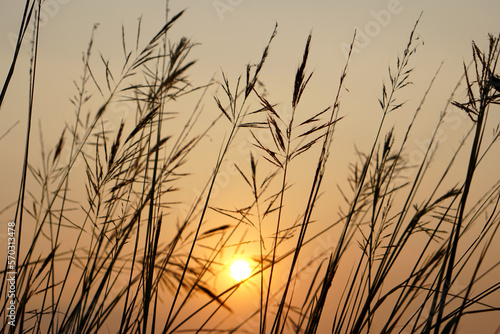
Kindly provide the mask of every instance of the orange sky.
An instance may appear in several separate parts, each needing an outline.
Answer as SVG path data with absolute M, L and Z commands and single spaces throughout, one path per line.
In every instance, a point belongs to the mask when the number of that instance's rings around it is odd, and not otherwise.
M 316 72 L 304 97 L 305 112 L 316 112 L 331 104 L 345 60 L 345 50 L 357 28 L 359 40 L 355 47 L 346 84 L 347 91 L 343 91 L 341 114 L 346 116 L 336 134 L 335 151 L 340 157 L 351 157 L 355 143 L 360 149 L 372 142 L 375 132 L 373 125 L 380 120 L 378 101 L 383 80 L 387 82 L 387 68 L 404 48 L 415 21 L 423 13 L 417 32 L 424 42 L 414 60 L 414 84 L 404 95 L 413 111 L 437 68 L 444 61 L 442 70 L 426 106 L 417 136 L 410 145 L 418 150 L 420 143 L 428 138 L 434 123 L 463 71 L 462 63 L 471 59 L 470 45 L 473 39 L 484 48 L 488 33 L 499 34 L 500 4 L 498 0 L 476 1 L 455 0 L 432 1 L 400 0 L 378 1 L 309 1 L 191 0 L 187 1 L 170 1 L 171 13 L 187 8 L 188 10 L 172 31 L 172 36 L 186 36 L 200 43 L 191 54 L 198 62 L 190 76 L 191 81 L 200 85 L 206 83 L 214 73 L 218 75 L 222 69 L 233 82 L 244 71 L 246 63 L 258 61 L 276 23 L 278 23 L 278 34 L 271 47 L 271 52 L 261 77 L 265 83 L 271 102 L 281 103 L 278 107 L 287 110 L 292 90 L 293 76 L 302 54 L 307 35 L 312 32 L 311 57 L 307 68 Z M 32 151 L 35 161 L 39 157 L 38 120 L 43 125 L 45 145 L 53 147 L 65 122 L 72 120 L 71 106 L 68 100 L 74 93 L 73 80 L 77 80 L 81 72 L 81 54 L 86 49 L 93 24 L 100 23 L 95 35 L 94 57 L 97 62 L 100 52 L 107 59 L 122 59 L 121 26 L 125 27 L 129 43 L 133 44 L 138 16 L 142 16 L 142 36 L 147 41 L 165 22 L 165 2 L 152 0 L 140 1 L 120 0 L 46 0 L 43 8 L 34 114 Z M 29 36 L 25 41 L 12 83 L 0 112 L 0 136 L 18 121 L 19 123 L 0 143 L 0 209 L 16 200 L 22 162 L 27 110 Z M 4 81 L 13 53 L 13 46 L 24 4 L 18 0 L 3 0 L 0 6 L 0 80 Z M 456 118 L 445 127 L 449 132 L 443 144 L 454 148 L 467 126 L 465 118 Z M 331 161 L 332 167 L 342 175 L 349 158 L 342 158 Z M 128 115 L 126 109 L 107 114 L 110 121 L 115 122 Z M 207 100 L 208 120 L 217 114 L 216 105 Z M 388 122 L 407 124 L 407 118 L 401 116 Z M 477 181 L 488 183 L 487 177 L 483 175 Z M 0 221 L 12 218 L 2 215 Z M 463 98 L 463 89 L 458 94 Z
M 417 32 L 426 44 L 420 48 L 415 64 L 417 68 L 414 80 L 419 80 L 414 99 L 418 99 L 440 62 L 445 61 L 436 92 L 441 97 L 436 102 L 436 108 L 442 108 L 444 98 L 451 90 L 462 72 L 462 62 L 469 58 L 471 39 L 484 46 L 487 33 L 499 33 L 498 16 L 500 5 L 499 1 L 419 1 L 401 0 L 379 1 L 271 1 L 216 0 L 212 1 L 170 1 L 172 14 L 187 7 L 187 13 L 172 32 L 176 35 L 185 35 L 200 43 L 192 55 L 200 61 L 192 74 L 192 81 L 200 85 L 222 69 L 233 79 L 242 74 L 246 63 L 258 60 L 276 22 L 279 24 L 277 37 L 272 45 L 271 54 L 262 78 L 266 82 L 275 102 L 286 102 L 290 95 L 294 70 L 298 63 L 308 32 L 313 32 L 310 68 L 316 71 L 310 86 L 319 108 L 329 104 L 345 59 L 345 47 L 350 42 L 354 29 L 358 29 L 359 40 L 352 61 L 347 86 L 351 92 L 344 99 L 349 122 L 359 125 L 367 116 L 354 110 L 376 108 L 382 80 L 386 77 L 387 67 L 403 48 L 410 30 L 422 11 L 423 16 Z M 86 49 L 93 24 L 100 23 L 95 38 L 95 49 L 109 59 L 121 56 L 121 24 L 129 36 L 134 36 L 138 17 L 142 16 L 142 35 L 148 38 L 163 24 L 165 3 L 161 1 L 112 1 L 46 0 L 42 9 L 42 28 L 40 34 L 39 68 L 37 82 L 35 122 L 41 119 L 49 143 L 57 140 L 58 132 L 51 138 L 51 127 L 61 127 L 65 119 L 64 110 L 69 108 L 68 99 L 73 93 L 73 82 L 81 73 L 81 53 Z M 26 117 L 27 75 L 30 38 L 27 38 L 9 92 L 0 113 L 0 135 L 18 121 L 19 123 L 2 142 L 17 143 L 24 137 Z M 0 78 L 3 83 L 13 52 L 12 44 L 18 29 L 24 3 L 16 0 L 4 0 L 0 13 Z M 2 183 L 10 189 L 18 182 L 21 152 L 16 144 L 0 146 L 0 156 L 8 157 L 10 164 L 1 166 Z M 1 203 L 10 202 L 15 196 L 2 193 Z

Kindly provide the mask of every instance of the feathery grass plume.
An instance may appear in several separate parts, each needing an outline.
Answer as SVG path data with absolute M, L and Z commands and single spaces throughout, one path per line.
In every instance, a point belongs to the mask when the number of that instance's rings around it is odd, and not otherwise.
M 338 117 L 340 98 L 340 93 L 342 89 L 347 72 L 353 45 L 356 33 L 354 34 L 347 60 L 341 75 L 338 88 L 330 116 L 329 121 L 316 125 L 319 120 L 318 117 L 327 112 L 331 107 L 327 108 L 302 122 L 299 127 L 311 123 L 315 124 L 312 129 L 303 131 L 297 138 L 307 138 L 311 133 L 315 138 L 293 150 L 290 156 L 290 160 L 308 150 L 322 138 L 324 138 L 322 147 L 307 204 L 300 229 L 297 245 L 293 252 L 293 257 L 284 291 L 273 326 L 273 330 L 282 332 L 285 327 L 287 316 L 285 315 L 282 327 L 280 328 L 281 315 L 286 304 L 287 294 L 301 249 L 305 242 L 305 236 L 315 203 L 317 199 L 323 175 L 324 175 L 326 163 L 328 159 L 331 142 L 335 124 L 342 118 Z M 303 61 L 297 72 L 292 101 L 296 102 L 292 110 L 294 110 L 312 74 L 304 82 L 304 73 L 305 65 L 309 51 L 310 39 L 310 34 L 306 44 L 306 51 L 304 52 Z M 290 130 L 287 134 L 289 139 L 291 136 L 291 125 Z M 320 130 L 324 130 L 323 135 Z M 318 136 L 317 132 L 321 133 Z
M 176 318 L 185 304 L 190 293 L 188 295 L 181 304 L 176 311 L 174 311 L 188 268 L 190 262 L 193 258 L 193 254 L 200 232 L 202 224 L 205 218 L 216 180 L 225 157 L 234 138 L 243 121 L 245 114 L 244 109 L 249 95 L 244 96 L 242 101 L 237 104 L 237 98 L 239 94 L 239 78 L 237 81 L 234 93 L 231 93 L 229 82 L 223 73 L 223 78 L 224 82 L 222 86 L 229 100 L 230 113 L 232 122 L 230 132 L 224 143 L 222 143 L 215 165 L 214 169 L 209 181 L 206 196 L 202 204 L 200 215 L 193 237 L 193 241 L 189 247 L 188 255 L 172 302 L 170 306 L 162 332 L 167 332 L 173 325 Z M 259 73 L 267 57 L 268 51 L 273 38 L 276 32 L 276 26 L 268 43 L 265 48 L 263 55 L 255 71 L 252 82 L 256 82 Z
M 246 99 L 249 96 L 253 90 L 258 80 L 258 76 L 262 69 L 264 63 L 269 53 L 269 48 L 273 39 L 274 39 L 277 33 L 278 24 L 276 23 L 274 27 L 273 32 L 263 52 L 261 59 L 257 64 L 252 66 L 249 63 L 246 67 L 246 73 L 245 96 Z M 253 75 L 251 73 L 251 69 L 255 66 L 255 69 Z
M 275 148 L 273 149 L 267 147 L 257 140 L 256 136 L 252 133 L 257 142 L 257 147 L 264 151 L 267 155 L 266 160 L 281 168 L 283 172 L 281 188 L 277 212 L 277 219 L 272 250 L 272 257 L 267 289 L 260 327 L 260 332 L 265 332 L 272 285 L 278 245 L 278 238 L 281 227 L 281 222 L 283 209 L 284 197 L 286 189 L 288 167 L 291 159 L 292 149 L 292 133 L 293 125 L 297 104 L 303 91 L 307 84 L 308 79 L 304 81 L 304 73 L 310 46 L 311 35 L 309 35 L 306 43 L 303 60 L 296 74 L 295 81 L 294 90 L 292 98 L 292 115 L 290 120 L 283 131 L 278 123 L 284 124 L 284 122 L 272 105 L 267 99 L 255 92 L 260 101 L 263 108 L 267 113 L 266 117 L 269 130 L 272 136 Z M 279 311 L 271 331 L 272 332 L 279 327 L 281 312 Z M 283 136 L 283 132 L 286 133 L 286 143 Z
M 455 101 L 454 105 L 466 111 L 468 116 L 475 121 L 475 133 L 470 155 L 469 162 L 461 196 L 458 211 L 449 242 L 449 252 L 447 255 L 447 260 L 443 266 L 443 272 L 445 272 L 443 287 L 441 294 L 434 332 L 438 333 L 443 320 L 443 314 L 446 303 L 447 296 L 450 290 L 458 247 L 460 241 L 461 229 L 464 224 L 465 214 L 465 209 L 471 186 L 473 177 L 477 168 L 477 164 L 478 160 L 488 113 L 490 105 L 497 104 L 499 100 L 499 96 L 492 91 L 490 81 L 491 73 L 495 73 L 500 51 L 499 46 L 500 36 L 489 35 L 489 47 L 486 52 L 482 52 L 474 42 L 472 46 L 474 67 L 476 77 L 473 85 L 469 79 L 466 68 L 465 72 L 467 83 L 467 93 L 468 101 L 461 104 Z M 457 313 L 446 326 L 449 332 L 455 333 L 469 298 L 476 273 L 476 271 L 466 293 L 462 304 Z M 474 92 L 477 86 L 478 93 L 477 98 Z M 472 113 L 476 118 L 471 117 Z

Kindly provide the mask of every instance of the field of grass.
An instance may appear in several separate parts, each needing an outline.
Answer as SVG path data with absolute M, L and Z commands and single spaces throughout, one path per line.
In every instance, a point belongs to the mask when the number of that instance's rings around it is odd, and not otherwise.
M 431 80 L 417 109 L 406 108 L 405 93 L 412 85 L 414 53 L 423 46 L 417 36 L 418 20 L 397 54 L 380 89 L 379 109 L 371 111 L 380 115 L 371 146 L 351 159 L 348 172 L 332 172 L 327 163 L 337 157 L 335 131 L 343 125 L 342 97 L 349 93 L 344 84 L 349 76 L 351 54 L 345 59 L 331 105 L 315 111 L 303 104 L 312 75 L 309 56 L 315 36 L 306 38 L 292 84 L 287 114 L 275 105 L 272 93 L 261 80 L 278 29 L 273 30 L 258 62 L 250 64 L 236 80 L 222 71 L 207 84 L 194 84 L 189 79 L 197 64 L 190 54 L 197 44 L 185 37 L 173 40 L 168 31 L 184 17 L 182 12 L 170 16 L 155 36 L 142 36 L 139 20 L 133 46 L 122 36 L 123 58 L 108 60 L 95 54 L 93 37 L 83 55 L 81 75 L 76 81 L 72 112 L 54 147 L 45 147 L 42 139 L 31 136 L 37 67 L 38 33 L 36 3 L 28 1 L 11 68 L 1 90 L 0 106 L 7 95 L 22 40 L 33 31 L 28 128 L 24 144 L 18 144 L 25 154 L 14 217 L 6 217 L 2 209 L 2 228 L 8 242 L 1 242 L 0 329 L 4 333 L 325 333 L 463 333 L 464 326 L 497 318 L 500 310 L 500 270 L 498 266 L 500 174 L 489 174 L 489 187 L 476 187 L 477 175 L 494 169 L 499 160 L 490 158 L 500 133 L 498 126 L 490 121 L 489 113 L 499 113 L 500 79 L 496 76 L 500 37 L 490 35 L 484 50 L 472 43 L 472 55 L 464 55 L 462 89 L 454 91 L 433 128 L 433 133 L 418 164 L 408 161 L 407 149 L 429 92 L 435 89 Z M 439 138 L 445 119 L 454 110 L 466 115 L 469 128 L 443 168 L 433 162 L 441 153 Z M 227 279 L 230 263 L 238 257 L 249 261 L 251 276 L 240 281 Z M 133 113 L 110 129 L 104 115 L 117 103 L 126 104 Z M 211 174 L 198 185 L 194 201 L 182 191 L 193 187 L 190 168 L 202 166 Z M 334 204 L 322 199 L 337 186 L 326 177 L 341 185 L 342 200 Z M 180 116 L 176 104 L 185 99 L 197 100 L 196 108 Z M 231 153 L 248 144 L 246 163 L 234 162 Z M 390 127 L 386 120 L 400 113 L 411 114 L 410 120 Z M 207 114 L 203 104 L 218 112 L 210 122 L 199 121 Z M 222 187 L 228 168 L 236 177 Z M 318 242 L 324 246 L 312 256 L 309 247 Z M 90 91 L 106 102 L 91 108 L 95 100 Z M 41 157 L 42 164 L 33 164 L 32 156 Z M 1 133 L 0 145 L 10 145 Z M 428 186 L 429 174 L 438 181 Z M 217 150 L 199 150 L 208 144 Z M 492 327 L 500 329 L 500 320 Z

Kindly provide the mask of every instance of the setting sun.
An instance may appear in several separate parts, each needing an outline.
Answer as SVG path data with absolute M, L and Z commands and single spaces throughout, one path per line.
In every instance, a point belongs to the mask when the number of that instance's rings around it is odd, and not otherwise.
M 251 272 L 251 269 L 249 265 L 246 261 L 242 260 L 236 260 L 231 266 L 230 270 L 232 278 L 238 281 L 241 281 L 246 279 L 250 276 Z

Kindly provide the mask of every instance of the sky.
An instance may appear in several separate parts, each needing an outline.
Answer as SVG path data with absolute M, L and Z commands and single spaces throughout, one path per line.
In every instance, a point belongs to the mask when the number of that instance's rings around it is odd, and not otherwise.
M 262 77 L 276 102 L 283 103 L 290 96 L 294 71 L 300 59 L 307 35 L 313 34 L 310 65 L 315 74 L 310 86 L 319 107 L 330 104 L 345 60 L 345 52 L 356 28 L 359 40 L 352 57 L 347 88 L 357 85 L 343 100 L 348 107 L 349 121 L 357 124 L 367 116 L 360 112 L 356 113 L 349 110 L 376 107 L 383 80 L 387 80 L 387 68 L 403 49 L 409 34 L 418 17 L 422 16 L 417 32 L 424 42 L 415 60 L 416 72 L 414 80 L 420 80 L 412 92 L 417 100 L 441 62 L 445 61 L 436 90 L 443 97 L 449 93 L 462 73 L 462 62 L 469 59 L 471 40 L 484 45 L 488 33 L 498 34 L 497 15 L 500 5 L 499 1 L 411 1 L 407 0 L 381 1 L 268 1 L 217 0 L 213 1 L 170 1 L 171 14 L 187 8 L 186 13 L 173 32 L 179 36 L 184 35 L 199 43 L 193 52 L 193 58 L 199 60 L 192 80 L 198 83 L 207 82 L 212 76 L 223 71 L 232 79 L 242 74 L 247 63 L 257 61 L 276 23 L 279 31 L 271 49 L 271 54 Z M 68 99 L 73 93 L 72 81 L 81 74 L 81 55 L 87 46 L 93 25 L 99 23 L 95 36 L 96 49 L 111 60 L 121 52 L 121 25 L 129 36 L 135 36 L 138 17 L 142 17 L 142 34 L 149 37 L 165 20 L 165 3 L 161 1 L 103 1 L 47 0 L 42 9 L 42 28 L 40 33 L 39 68 L 36 100 L 39 111 L 34 114 L 48 128 L 64 122 L 63 110 L 68 108 Z M 19 121 L 19 123 L 5 140 L 15 142 L 25 135 L 27 82 L 22 75 L 28 73 L 29 37 L 25 44 L 8 97 L 2 109 L 0 134 Z M 13 46 L 24 4 L 14 0 L 5 0 L 0 13 L 0 78 L 5 78 L 13 52 Z M 8 156 L 16 162 L 3 167 L 8 175 L 19 175 L 19 151 L 15 146 L 1 147 L 2 156 Z
M 440 74 L 428 99 L 419 131 L 411 144 L 417 156 L 420 143 L 429 138 L 432 127 L 425 124 L 434 123 L 463 72 L 463 63 L 471 60 L 471 43 L 474 39 L 480 47 L 486 45 L 488 33 L 500 34 L 498 22 L 499 0 L 468 1 L 464 0 L 421 1 L 415 0 L 336 1 L 262 0 L 193 0 L 179 1 L 171 0 L 169 16 L 186 9 L 185 13 L 172 30 L 172 37 L 185 36 L 200 44 L 192 51 L 192 57 L 198 61 L 190 77 L 191 81 L 200 85 L 208 82 L 214 74 L 219 78 L 222 70 L 233 83 L 244 72 L 246 64 L 257 62 L 276 24 L 278 28 L 261 78 L 265 83 L 270 100 L 279 104 L 278 108 L 288 108 L 293 86 L 293 78 L 308 35 L 312 34 L 311 53 L 308 67 L 314 74 L 305 97 L 306 112 L 317 112 L 332 103 L 341 71 L 346 61 L 346 51 L 356 30 L 359 41 L 355 43 L 346 82 L 346 90 L 342 92 L 341 113 L 345 117 L 336 134 L 336 151 L 341 159 L 334 159 L 333 168 L 343 174 L 355 147 L 366 149 L 376 133 L 372 125 L 380 120 L 378 102 L 383 82 L 387 82 L 387 69 L 403 51 L 415 22 L 421 17 L 416 33 L 422 43 L 413 61 L 414 69 L 413 84 L 405 95 L 410 109 L 418 105 L 430 81 L 441 64 Z M 88 45 L 93 25 L 99 24 L 94 36 L 94 52 L 96 56 L 100 53 L 107 59 L 122 59 L 121 30 L 123 25 L 129 43 L 133 44 L 139 17 L 142 21 L 141 33 L 148 40 L 165 22 L 165 2 L 154 0 L 137 1 L 123 0 L 46 0 L 42 8 L 35 101 L 33 138 L 39 138 L 38 124 L 42 124 L 44 144 L 54 147 L 65 123 L 71 119 L 69 98 L 74 94 L 73 80 L 77 80 L 81 72 L 81 58 Z M 12 129 L 0 142 L 0 210 L 16 200 L 21 168 L 26 128 L 29 56 L 29 37 L 24 44 L 12 83 L 0 112 L 0 136 Z M 4 81 L 14 51 L 13 47 L 23 9 L 23 2 L 16 0 L 3 0 L 0 6 L 0 80 Z M 442 143 L 456 148 L 457 140 L 468 125 L 463 117 L 446 126 L 448 140 Z M 129 115 L 125 112 L 119 111 L 107 115 L 113 123 Z M 217 112 L 215 104 L 207 103 L 207 123 Z M 407 121 L 406 115 L 389 121 L 396 124 Z M 39 150 L 40 140 L 34 140 L 32 146 L 35 151 Z M 458 96 L 463 97 L 464 90 L 459 87 Z M 10 219 L 4 214 L 0 219 Z M 187 107 L 195 102 L 187 101 Z

